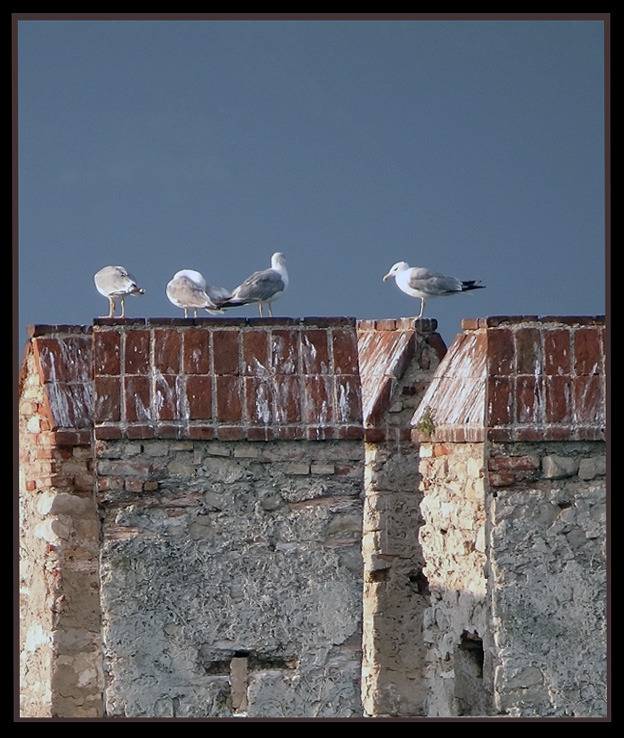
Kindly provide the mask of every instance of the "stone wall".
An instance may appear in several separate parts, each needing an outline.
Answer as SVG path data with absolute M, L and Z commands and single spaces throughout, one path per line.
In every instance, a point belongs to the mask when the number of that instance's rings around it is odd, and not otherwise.
M 107 716 L 222 717 L 237 715 L 256 717 L 353 717 L 361 714 L 359 692 L 361 661 L 361 443 L 293 441 L 259 443 L 149 439 L 97 442 L 98 504 L 102 514 L 101 577 Z
M 93 326 L 32 326 L 20 378 L 20 664 L 22 717 L 427 717 L 431 716 L 600 717 L 606 713 L 606 355 L 604 319 L 520 317 L 464 321 L 464 329 L 447 352 L 432 320 L 355 321 L 347 318 L 265 319 L 97 319 Z
M 431 594 L 430 608 L 426 616 L 428 716 L 503 715 L 518 717 L 602 717 L 607 714 L 606 511 L 606 358 L 603 321 L 589 318 L 537 318 L 469 320 L 444 358 L 412 421 L 420 444 L 424 523 L 420 535 Z
M 495 712 L 515 716 L 597 717 L 607 715 L 607 610 L 607 529 L 606 450 L 604 442 L 551 442 L 500 446 L 495 444 L 491 447 L 488 465 L 494 478 L 490 481 L 489 539 L 490 561 L 492 636 L 496 645 L 493 669 Z M 508 474 L 513 470 L 515 478 L 512 484 L 498 476 L 501 465 Z

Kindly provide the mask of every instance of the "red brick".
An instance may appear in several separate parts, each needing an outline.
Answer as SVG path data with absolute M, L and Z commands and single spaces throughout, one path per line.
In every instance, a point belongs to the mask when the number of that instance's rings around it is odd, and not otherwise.
M 334 427 L 325 425 L 310 425 L 306 427 L 305 436 L 308 440 L 333 440 L 336 436 L 336 430 Z
M 148 376 L 127 376 L 124 378 L 125 400 L 125 420 L 130 422 L 150 420 L 150 381 Z
M 301 344 L 302 372 L 306 374 L 324 374 L 329 372 L 330 365 L 327 341 L 328 337 L 328 332 L 324 330 L 305 330 L 301 332 Z
M 139 425 L 131 425 L 126 428 L 126 436 L 130 439 L 149 439 L 154 438 L 156 434 L 154 428 L 150 425 L 143 424 Z
M 541 377 L 529 376 L 524 375 L 516 378 L 516 420 L 520 423 L 536 423 L 543 420 L 543 411 L 541 381 Z
M 120 357 L 121 349 L 121 343 L 120 334 L 115 331 L 95 331 L 93 337 L 93 360 L 94 374 L 119 375 L 121 367 Z
M 540 332 L 538 328 L 527 327 L 518 329 L 514 334 L 515 342 L 516 370 L 519 374 L 529 374 L 536 375 L 541 373 L 541 349 Z
M 516 478 L 514 474 L 510 472 L 491 472 L 488 476 L 490 486 L 495 487 L 504 487 L 508 486 L 513 485 L 516 480 Z
M 274 439 L 274 435 L 273 428 L 269 427 L 250 427 L 247 431 L 247 437 L 249 441 L 270 441 Z
M 544 440 L 551 441 L 564 441 L 577 440 L 576 435 L 576 430 L 572 425 L 561 423 L 544 428 Z
M 154 366 L 157 371 L 164 374 L 179 374 L 180 370 L 180 359 L 181 337 L 179 332 L 173 329 L 156 329 L 153 334 L 154 346 Z
M 332 350 L 335 374 L 359 374 L 357 340 L 357 338 L 355 330 L 340 329 L 332 331 Z
M 543 425 L 539 426 L 531 425 L 516 428 L 514 432 L 514 440 L 521 442 L 536 442 L 544 439 L 544 429 Z
M 155 377 L 154 398 L 156 417 L 161 420 L 173 420 L 179 417 L 178 377 L 174 375 L 168 375 L 160 374 Z
M 213 343 L 214 371 L 216 375 L 235 375 L 239 373 L 239 335 L 237 330 L 218 330 L 213 332 Z
M 341 423 L 352 423 L 361 422 L 362 417 L 361 391 L 358 376 L 340 375 L 335 378 L 336 386 L 336 399 L 337 421 Z
M 179 426 L 173 424 L 163 423 L 159 423 L 155 430 L 155 437 L 162 439 L 176 439 L 182 436 L 181 429 Z
M 274 330 L 272 333 L 272 363 L 273 371 L 277 374 L 281 374 L 292 375 L 298 373 L 298 332 L 293 330 Z
M 386 441 L 387 437 L 386 428 L 364 428 L 364 438 L 367 443 L 382 443 Z M 418 433 L 418 431 L 413 431 L 413 435 Z
M 303 427 L 299 425 L 287 425 L 283 426 L 274 426 L 273 430 L 275 438 L 281 440 L 300 440 L 305 438 L 305 432 Z
M 122 436 L 121 428 L 117 425 L 103 425 L 94 429 L 94 433 L 96 440 L 116 440 L 121 438 Z
M 568 330 L 564 329 L 553 329 L 544 331 L 544 373 L 548 375 L 564 375 L 570 373 L 570 334 Z
M 602 397 L 602 377 L 598 375 L 578 376 L 574 381 L 574 396 L 575 422 L 581 425 L 593 425 L 602 426 L 605 421 L 605 412 Z
M 143 486 L 143 480 L 134 478 L 127 478 L 124 483 L 124 488 L 125 486 L 126 491 L 131 492 L 138 493 L 142 492 Z
M 94 382 L 94 408 L 93 415 L 95 423 L 108 422 L 118 422 L 121 418 L 121 386 L 119 378 L 113 377 L 95 377 Z
M 35 353 L 42 375 L 42 379 L 47 382 L 69 382 L 88 381 L 90 377 L 91 361 L 91 336 L 74 335 L 63 338 L 37 338 L 34 343 Z
M 227 375 L 216 377 L 216 395 L 217 421 L 229 423 L 242 421 L 242 400 L 241 381 L 238 377 Z
M 186 380 L 186 395 L 189 412 L 189 418 L 192 420 L 212 418 L 212 377 L 209 375 L 189 375 Z
M 182 369 L 185 374 L 208 374 L 210 370 L 209 331 L 197 328 L 189 328 L 183 331 L 183 364 Z
M 219 426 L 216 431 L 218 439 L 224 441 L 233 441 L 242 440 L 244 437 L 244 429 L 239 426 Z
M 509 456 L 493 457 L 488 460 L 488 469 L 491 471 L 510 471 L 519 472 L 536 471 L 540 466 L 540 460 L 536 457 L 525 455 L 519 456 Z
M 305 420 L 309 423 L 315 423 L 323 425 L 330 424 L 334 421 L 333 382 L 333 378 L 325 375 L 316 375 L 314 376 L 305 376 L 303 380 L 305 404 Z
M 85 431 L 67 430 L 57 430 L 54 437 L 55 443 L 60 446 L 90 446 L 91 443 L 90 438 L 90 431 L 86 430 Z
M 146 374 L 149 372 L 150 358 L 150 335 L 148 330 L 131 330 L 126 333 L 125 340 L 125 362 L 124 364 L 125 372 L 129 374 Z
M 547 376 L 545 379 L 545 420 L 550 423 L 561 423 L 570 422 L 572 418 L 572 386 L 570 377 L 566 376 Z
M 488 331 L 487 338 L 487 368 L 490 376 L 507 376 L 513 373 L 514 367 L 514 339 L 513 332 L 507 328 L 501 328 Z
M 273 400 L 272 384 L 270 380 L 260 377 L 247 377 L 245 380 L 245 397 L 246 419 L 250 422 L 268 424 L 272 422 L 273 412 L 272 414 Z
M 212 440 L 215 435 L 215 431 L 214 427 L 201 425 L 202 426 L 189 426 L 187 433 L 188 433 L 188 438 L 192 440 Z
M 488 378 L 488 419 L 490 424 L 494 425 L 511 423 L 513 414 L 513 386 L 511 378 L 495 377 Z
M 243 332 L 242 337 L 243 365 L 243 373 L 249 375 L 263 376 L 270 374 L 269 355 L 268 332 L 263 330 L 252 330 Z
M 299 377 L 282 376 L 275 376 L 273 389 L 274 391 L 274 407 L 273 416 L 276 423 L 281 424 L 294 423 L 301 422 L 302 417 L 301 398 L 301 386 Z
M 579 328 L 574 334 L 574 370 L 577 375 L 587 375 L 600 373 L 601 365 L 600 338 L 598 329 L 590 328 Z

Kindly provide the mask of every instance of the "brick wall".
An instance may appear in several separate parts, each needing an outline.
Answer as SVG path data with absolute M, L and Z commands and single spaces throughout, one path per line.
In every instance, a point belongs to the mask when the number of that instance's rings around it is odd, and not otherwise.
M 206 319 L 192 321 L 177 320 L 129 322 L 97 320 L 93 329 L 94 419 L 96 438 L 185 438 L 201 440 L 234 440 L 361 439 L 361 407 L 355 321 L 347 319 L 276 319 L 260 322 L 256 319 Z
M 425 408 L 431 409 L 436 430 L 435 437 L 440 440 L 473 440 L 520 441 L 549 440 L 604 440 L 606 416 L 606 359 L 604 318 L 580 317 L 547 317 L 523 316 L 463 320 L 463 331 L 455 340 L 423 400 L 420 415 L 414 419 L 415 428 L 422 419 Z

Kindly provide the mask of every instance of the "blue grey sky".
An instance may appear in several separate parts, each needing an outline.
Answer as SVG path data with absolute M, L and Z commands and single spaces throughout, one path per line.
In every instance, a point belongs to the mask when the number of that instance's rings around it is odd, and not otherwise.
M 289 291 L 275 306 L 276 315 L 381 318 L 417 315 L 420 304 L 381 278 L 398 259 L 487 285 L 485 291 L 429 302 L 424 316 L 437 318 L 447 344 L 460 330 L 461 318 L 491 315 L 593 315 L 605 313 L 605 23 L 601 20 L 357 20 L 147 20 L 51 20 L 19 20 L 17 41 L 18 79 L 19 344 L 29 323 L 87 324 L 107 310 L 107 302 L 94 289 L 93 274 L 108 263 L 125 265 L 147 291 L 144 297 L 126 301 L 128 317 L 183 316 L 165 297 L 165 284 L 179 268 L 199 269 L 211 284 L 232 288 L 254 270 L 267 267 L 274 250 L 285 253 L 291 281 Z M 254 306 L 230 310 L 229 316 L 256 316 Z

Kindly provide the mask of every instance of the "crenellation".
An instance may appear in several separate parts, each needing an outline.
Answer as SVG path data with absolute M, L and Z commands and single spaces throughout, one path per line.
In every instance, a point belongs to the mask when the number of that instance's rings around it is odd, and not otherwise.
M 607 546 L 606 345 L 604 319 L 591 316 L 497 316 L 463 320 L 463 331 L 447 350 L 432 319 L 399 318 L 358 321 L 346 317 L 96 319 L 91 326 L 31 326 L 19 378 L 21 716 L 28 717 L 348 718 L 559 717 L 603 718 L 606 713 L 606 550 Z

